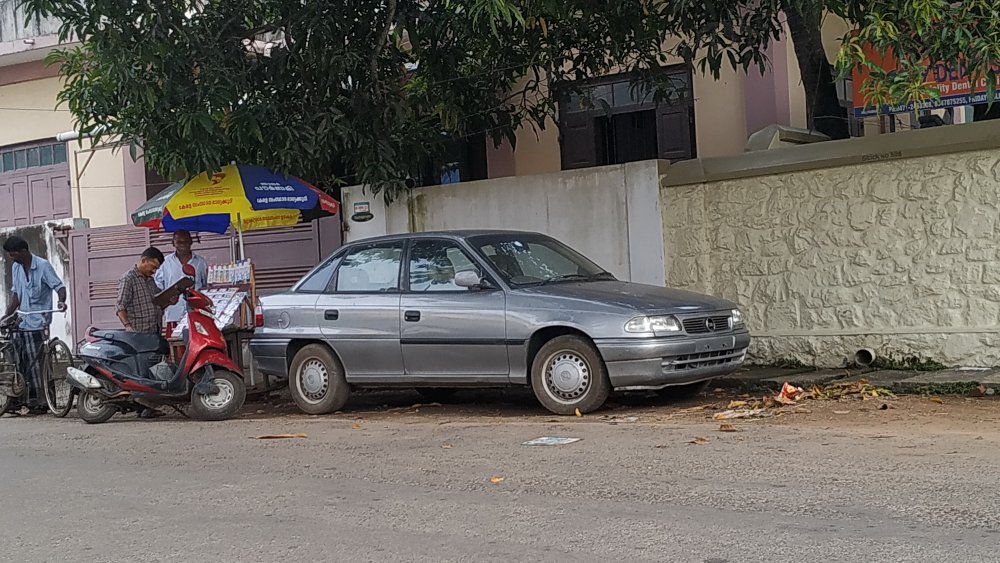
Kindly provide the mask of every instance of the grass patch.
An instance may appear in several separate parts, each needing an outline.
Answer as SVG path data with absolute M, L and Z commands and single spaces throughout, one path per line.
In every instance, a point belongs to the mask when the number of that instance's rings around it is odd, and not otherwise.
M 763 368 L 786 369 L 793 369 L 816 370 L 816 367 L 812 365 L 808 365 L 794 358 L 780 358 L 768 363 L 756 363 L 747 365 L 748 368 Z
M 972 394 L 979 386 L 979 382 L 957 382 L 955 383 L 948 383 L 932 384 L 919 387 L 911 393 L 915 394 L 928 396 L 937 395 L 957 395 L 966 396 Z
M 891 354 L 877 356 L 871 367 L 880 370 L 904 371 L 925 372 L 932 372 L 946 370 L 947 366 L 929 358 L 922 358 L 915 356 L 910 356 L 898 358 Z

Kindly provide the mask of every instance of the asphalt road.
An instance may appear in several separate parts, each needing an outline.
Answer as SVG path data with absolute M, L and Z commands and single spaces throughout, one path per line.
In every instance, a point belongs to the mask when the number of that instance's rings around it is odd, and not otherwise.
M 150 421 L 117 417 L 101 427 L 46 417 L 0 419 L 0 561 L 285 561 L 690 561 L 694 562 L 795 561 L 1000 561 L 1000 449 L 999 401 L 898 399 L 885 411 L 870 402 L 811 404 L 809 413 L 735 424 L 739 433 L 722 433 L 707 411 L 678 411 L 711 401 L 661 405 L 648 399 L 626 400 L 625 406 L 580 418 L 552 418 L 515 394 L 481 394 L 476 405 L 408 407 L 417 396 L 406 392 L 369 396 L 343 414 L 321 417 L 299 415 L 286 406 L 248 405 L 244 418 L 214 425 L 174 417 Z M 539 435 L 583 438 L 571 445 L 529 448 L 520 444 Z M 256 440 L 262 434 L 302 432 L 305 439 Z M 730 397 L 714 397 L 716 408 Z

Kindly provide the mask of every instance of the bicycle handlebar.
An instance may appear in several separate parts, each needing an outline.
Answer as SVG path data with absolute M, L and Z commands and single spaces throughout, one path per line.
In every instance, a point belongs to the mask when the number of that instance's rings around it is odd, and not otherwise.
M 54 309 L 52 310 L 30 311 L 25 311 L 19 310 L 15 311 L 15 314 L 22 315 L 40 314 L 63 313 L 67 312 L 66 310 Z

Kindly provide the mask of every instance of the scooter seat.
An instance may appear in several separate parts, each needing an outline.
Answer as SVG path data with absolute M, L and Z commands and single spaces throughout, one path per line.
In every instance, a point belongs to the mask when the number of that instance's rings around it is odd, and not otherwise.
M 93 331 L 93 336 L 97 338 L 122 344 L 131 348 L 137 353 L 157 353 L 163 355 L 169 355 L 169 344 L 165 338 L 158 334 L 152 334 L 138 333 L 115 330 Z

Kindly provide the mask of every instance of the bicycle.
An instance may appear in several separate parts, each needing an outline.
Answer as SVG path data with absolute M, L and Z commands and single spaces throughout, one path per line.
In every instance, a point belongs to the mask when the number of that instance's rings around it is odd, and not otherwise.
M 73 407 L 75 393 L 68 381 L 67 368 L 75 365 L 73 355 L 69 347 L 60 338 L 50 338 L 40 347 L 36 361 L 41 370 L 40 376 L 42 389 L 49 411 L 58 418 L 65 417 Z M 47 314 L 65 312 L 60 310 L 40 311 L 18 311 L 0 322 L 0 417 L 10 410 L 16 400 L 22 398 L 27 390 L 27 383 L 18 369 L 13 334 L 20 331 L 14 327 L 14 323 L 20 315 L 33 314 Z

